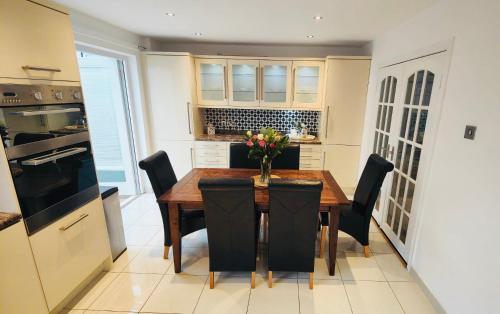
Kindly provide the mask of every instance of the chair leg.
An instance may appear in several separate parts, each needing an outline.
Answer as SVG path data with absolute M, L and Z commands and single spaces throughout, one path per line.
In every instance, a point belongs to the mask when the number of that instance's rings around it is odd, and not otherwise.
M 168 259 L 168 257 L 170 246 L 164 246 L 164 250 L 163 257 L 164 259 Z
M 324 254 L 325 242 L 326 240 L 327 226 L 322 226 L 321 229 L 320 244 L 319 257 L 322 258 Z
M 364 254 L 366 258 L 370 257 L 370 252 L 369 247 L 370 246 L 366 245 L 364 247 Z
M 268 287 L 271 288 L 272 288 L 273 279 L 272 278 L 272 271 L 268 271 Z
M 210 288 L 210 289 L 214 289 L 214 272 L 209 272 Z
M 254 289 L 255 287 L 256 272 L 252 272 L 251 275 L 251 288 Z
M 309 274 L 309 288 L 312 289 L 313 289 L 314 283 L 314 274 L 315 273 L 311 272 Z

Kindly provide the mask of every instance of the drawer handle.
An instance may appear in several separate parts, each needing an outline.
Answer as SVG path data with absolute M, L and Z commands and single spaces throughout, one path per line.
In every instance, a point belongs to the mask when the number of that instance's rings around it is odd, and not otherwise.
M 44 67 L 34 66 L 26 65 L 21 67 L 23 68 L 21 69 L 26 70 L 40 71 L 55 72 L 61 72 L 61 69 L 57 68 Z
M 86 214 L 82 214 L 81 216 L 74 221 L 67 225 L 60 227 L 59 230 L 64 231 L 70 228 L 71 227 L 84 219 L 90 215 Z

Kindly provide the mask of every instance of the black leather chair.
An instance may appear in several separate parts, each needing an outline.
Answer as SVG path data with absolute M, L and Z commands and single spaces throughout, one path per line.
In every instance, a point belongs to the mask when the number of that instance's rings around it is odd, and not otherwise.
M 284 149 L 282 153 L 275 158 L 272 162 L 272 169 L 291 169 L 298 170 L 300 161 L 300 144 L 291 144 Z
M 159 151 L 154 154 L 139 162 L 139 167 L 146 171 L 150 181 L 156 197 L 158 198 L 172 187 L 177 182 L 177 178 L 167 155 L 165 151 Z M 199 230 L 205 228 L 205 222 L 204 211 L 200 209 L 196 210 L 190 210 L 182 211 L 181 212 L 179 219 L 181 234 L 183 236 Z M 168 208 L 163 204 L 159 204 L 159 208 L 162 216 L 164 235 L 164 259 L 168 258 L 169 249 L 172 243 L 171 241 Z
M 245 143 L 230 143 L 230 168 L 260 169 L 260 164 L 258 160 L 250 159 L 248 157 L 248 148 Z M 272 169 L 299 169 L 300 153 L 300 144 L 291 144 L 279 155 L 272 161 Z
M 358 242 L 364 246 L 364 255 L 369 258 L 369 233 L 370 221 L 373 209 L 382 185 L 387 173 L 392 171 L 394 168 L 393 164 L 377 154 L 371 154 L 368 159 L 359 181 L 352 201 L 350 205 L 339 206 L 340 214 L 339 229 L 354 237 Z M 328 213 L 321 213 L 321 222 L 322 226 L 321 239 L 321 247 L 324 247 L 324 240 L 329 220 Z M 322 255 L 322 251 L 320 248 L 320 255 Z
M 270 201 L 269 214 L 269 228 L 268 285 L 272 288 L 272 271 L 284 271 L 309 272 L 309 287 L 313 288 L 314 261 L 315 257 L 315 248 L 321 193 L 323 186 L 322 181 L 312 180 L 273 179 L 269 184 L 269 197 Z
M 210 290 L 214 288 L 214 271 L 251 271 L 251 287 L 255 288 L 256 255 L 260 213 L 255 209 L 254 190 L 254 182 L 252 178 L 201 178 L 198 185 L 202 194 L 205 210 L 209 249 Z

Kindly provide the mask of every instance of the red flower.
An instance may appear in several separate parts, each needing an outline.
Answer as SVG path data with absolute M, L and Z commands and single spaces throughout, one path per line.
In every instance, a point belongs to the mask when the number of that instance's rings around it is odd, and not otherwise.
M 265 146 L 265 141 L 264 140 L 260 140 L 258 143 L 261 148 L 264 148 Z
M 247 146 L 249 147 L 253 147 L 254 145 L 254 143 L 250 140 L 249 139 L 246 143 Z
M 272 143 L 268 146 L 272 149 L 274 149 L 276 145 L 274 144 L 276 143 Z

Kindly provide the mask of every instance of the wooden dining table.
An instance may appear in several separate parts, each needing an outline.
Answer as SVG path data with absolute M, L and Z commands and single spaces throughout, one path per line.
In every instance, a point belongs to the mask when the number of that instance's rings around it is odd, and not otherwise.
M 248 178 L 259 174 L 259 170 L 251 169 L 234 169 L 194 168 L 170 189 L 158 198 L 158 203 L 168 205 L 171 237 L 175 272 L 177 273 L 181 272 L 181 251 L 180 214 L 180 210 L 200 209 L 204 208 L 201 192 L 198 188 L 198 181 L 203 177 L 238 178 Z M 339 220 L 339 205 L 349 204 L 349 201 L 329 171 L 319 170 L 273 170 L 272 174 L 284 179 L 305 179 L 320 180 L 324 183 L 320 201 L 320 212 L 329 212 L 329 252 L 327 256 L 327 261 L 330 276 L 335 275 L 335 267 Z M 269 197 L 267 188 L 255 188 L 255 200 L 258 210 L 266 213 L 269 209 Z

